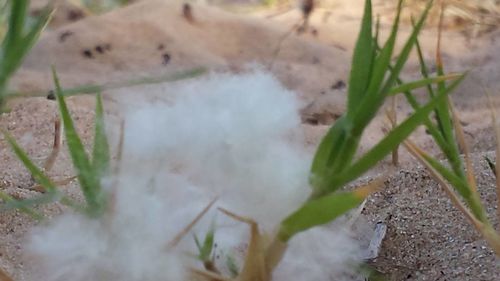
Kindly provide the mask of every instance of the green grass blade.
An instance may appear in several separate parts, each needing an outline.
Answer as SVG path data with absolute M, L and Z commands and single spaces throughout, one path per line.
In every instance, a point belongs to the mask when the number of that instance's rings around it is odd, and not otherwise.
M 210 257 L 213 250 L 215 232 L 215 228 L 213 224 L 212 225 L 210 229 L 207 233 L 204 240 L 202 247 L 200 248 L 199 259 L 203 261 L 207 261 L 210 260 Z
M 103 107 L 101 94 L 98 93 L 96 99 L 95 120 L 94 124 L 95 128 L 93 151 L 92 166 L 94 170 L 94 174 L 100 179 L 110 171 L 110 158 L 109 145 L 105 130 L 104 117 L 104 111 Z
M 228 254 L 226 261 L 226 265 L 229 271 L 231 278 L 235 278 L 240 274 L 240 270 L 233 256 L 229 255 Z
M 35 25 L 32 25 L 25 36 L 25 27 L 27 20 L 28 7 L 29 1 L 25 0 L 15 0 L 10 3 L 9 19 L 7 33 L 3 39 L 0 49 L 0 106 L 2 106 L 4 102 L 4 98 L 6 94 L 8 79 L 21 64 L 24 58 L 35 42 L 51 16 L 52 8 L 47 8 L 45 12 L 37 20 Z
M 441 148 L 448 159 L 455 173 L 456 174 L 463 179 L 466 179 L 463 162 L 460 157 L 460 153 L 457 141 L 455 139 L 453 131 L 453 122 L 449 110 L 448 100 L 445 100 L 436 107 L 435 111 L 437 123 L 436 127 L 439 131 L 442 138 L 447 143 L 446 146 L 440 145 Z M 437 71 L 438 75 L 444 74 L 440 51 L 441 30 L 442 30 L 441 26 L 442 14 L 441 15 L 438 33 L 438 45 L 436 49 L 436 57 Z M 417 40 L 417 45 L 418 55 L 421 66 L 421 72 L 424 77 L 428 77 L 427 67 L 424 60 L 420 46 Z M 442 91 L 446 86 L 445 82 L 443 81 L 438 84 L 438 91 Z M 428 92 L 430 96 L 434 96 L 434 91 L 432 87 L 428 86 Z M 433 133 L 433 136 L 436 140 L 436 137 Z
M 424 161 L 452 185 L 453 187 L 467 204 L 476 218 L 483 222 L 487 222 L 487 217 L 485 213 L 482 205 L 478 196 L 476 196 L 471 187 L 468 183 L 466 179 L 461 178 L 446 167 L 437 160 L 433 158 L 426 153 L 422 151 L 418 151 L 419 154 Z
M 328 180 L 330 189 L 335 189 L 359 177 L 381 160 L 388 154 L 413 132 L 413 130 L 423 122 L 429 113 L 433 111 L 436 105 L 458 86 L 465 76 L 465 74 L 456 80 L 447 88 L 439 93 L 424 106 L 420 107 L 412 116 L 408 118 L 397 127 L 387 134 L 386 137 L 365 154 L 345 172 L 339 175 L 330 175 Z
M 425 61 L 420 43 L 420 42 L 417 37 L 417 39 L 415 43 L 418 58 L 420 66 L 420 71 L 422 75 L 425 79 L 429 77 L 428 68 Z M 430 97 L 434 97 L 434 91 L 431 85 L 427 85 L 427 90 Z M 415 23 L 413 18 L 411 19 L 413 27 L 415 28 Z
M 201 253 L 202 249 L 201 242 L 199 240 L 198 236 L 195 234 L 193 234 L 194 242 L 195 240 L 195 245 L 196 245 L 199 252 Z
M 352 66 L 349 79 L 348 100 L 348 112 L 352 112 L 356 110 L 360 100 L 362 99 L 366 92 L 371 75 L 374 51 L 374 44 L 372 36 L 372 5 L 371 0 L 366 0 L 365 3 L 364 13 L 361 25 L 361 28 L 354 51 L 352 61 Z
M 65 130 L 65 134 L 68 147 L 73 164 L 78 175 L 78 180 L 87 204 L 87 210 L 89 215 L 94 216 L 98 216 L 104 209 L 104 198 L 100 186 L 100 180 L 93 169 L 82 142 L 76 131 L 71 117 L 63 96 L 61 94 L 62 91 L 55 71 L 53 68 L 53 75 L 56 88 L 56 94 L 61 117 Z
M 38 212 L 32 209 L 25 206 L 22 206 L 22 204 L 19 204 L 19 208 L 18 208 L 21 212 L 25 213 L 33 218 L 37 220 L 43 220 L 44 216 Z M 2 191 L 0 191 L 0 199 L 4 201 L 5 203 L 0 205 L 0 210 L 7 210 L 10 208 L 6 208 L 5 209 L 4 204 L 14 204 L 14 202 L 18 202 L 18 201 Z
M 48 23 L 54 10 L 52 7 L 46 7 L 41 14 L 37 19 L 34 25 L 31 26 L 27 34 L 22 38 L 20 43 L 16 48 L 16 55 L 18 58 L 12 66 L 13 70 L 18 68 L 22 62 L 25 56 L 37 41 L 41 33 L 44 29 Z
M 42 170 L 35 165 L 29 158 L 25 151 L 20 147 L 12 136 L 6 132 L 4 132 L 5 137 L 14 152 L 31 174 L 34 180 L 44 188 L 46 192 L 45 195 L 32 199 L 23 200 L 21 201 L 15 200 L 9 203 L 6 207 L 9 209 L 19 209 L 25 212 L 29 207 L 37 205 L 52 203 L 56 201 L 60 201 L 64 205 L 71 207 L 76 210 L 80 210 L 80 207 L 68 197 L 62 195 L 50 178 L 44 174 Z
M 333 193 L 307 202 L 299 209 L 286 218 L 281 224 L 280 230 L 278 235 L 280 240 L 286 242 L 294 235 L 313 227 L 325 224 L 331 221 L 357 206 L 363 201 L 365 197 L 355 191 L 353 192 L 345 192 Z
M 9 201 L 4 204 L 0 207 L 0 212 L 5 211 L 18 209 L 21 210 L 27 209 L 31 209 L 36 206 L 45 205 L 59 201 L 62 197 L 60 193 L 54 192 L 46 193 L 39 196 L 32 198 L 21 200 L 17 200 Z
M 389 77 L 383 87 L 381 91 L 382 94 L 387 94 L 394 84 L 406 62 L 412 49 L 416 42 L 418 36 L 424 24 L 430 9 L 432 6 L 433 1 L 430 0 L 427 5 L 419 20 L 413 29 L 411 34 L 407 40 L 400 54 L 399 55 L 397 60 Z M 441 76 L 445 74 L 440 74 Z
M 16 155 L 21 161 L 31 174 L 34 180 L 44 188 L 46 192 L 58 192 L 58 190 L 49 178 L 44 174 L 42 170 L 35 165 L 30 159 L 24 150 L 21 148 L 10 134 L 4 131 L 4 135 L 6 139 Z
M 447 74 L 449 75 L 445 75 L 434 77 L 426 78 L 399 85 L 391 89 L 388 94 L 390 96 L 405 92 L 414 90 L 419 88 L 426 87 L 432 84 L 439 82 L 457 78 L 461 75 L 459 74 Z
M 26 0 L 16 0 L 11 2 L 9 24 L 8 30 L 4 40 L 5 46 L 6 49 L 10 50 L 18 44 L 24 33 L 24 27 L 25 19 L 29 2 Z
M 378 52 L 377 48 L 376 48 L 378 45 L 379 36 L 380 32 L 380 17 L 378 14 L 375 27 L 374 38 L 373 37 L 374 43 L 374 49 L 376 55 Z
M 450 158 L 451 157 L 447 155 L 452 155 L 452 150 L 442 135 L 441 132 L 433 122 L 428 117 L 424 120 L 424 124 L 435 141 L 444 153 Z M 410 89 L 406 91 L 403 91 L 403 93 L 408 102 L 412 107 L 415 110 L 419 109 L 421 106 L 416 99 Z M 399 85 L 403 85 L 404 83 L 399 77 L 396 81 Z M 421 63 L 425 63 L 423 61 L 423 57 L 420 57 Z M 426 74 L 422 74 L 426 78 L 430 78 Z M 392 65 L 389 68 L 390 71 L 393 71 Z M 434 92 L 429 96 L 434 97 Z M 432 89 L 429 83 L 428 88 Z M 418 38 L 417 40 L 417 45 L 418 43 Z M 417 48 L 418 50 L 418 44 Z
M 357 113 L 354 122 L 356 130 L 352 133 L 356 134 L 360 134 L 369 121 L 372 120 L 382 103 L 399 76 L 402 69 L 406 62 L 427 17 L 433 1 L 429 1 L 426 8 L 422 14 L 418 22 L 413 29 L 411 35 L 407 40 L 394 66 L 392 71 L 380 90 L 379 90 L 386 72 L 390 65 L 390 61 L 395 42 L 395 38 L 398 26 L 400 11 L 401 13 L 401 6 L 398 6 L 398 15 L 393 25 L 393 30 L 388 41 L 382 50 L 375 67 L 374 74 L 378 76 L 376 79 L 372 79 L 373 84 L 371 83 L 368 90 L 371 94 L 362 102 Z M 401 0 L 398 4 L 401 5 Z
M 354 124 L 354 135 L 360 135 L 370 120 L 372 120 L 374 116 L 379 109 L 385 98 L 384 96 L 379 94 L 381 86 L 386 75 L 387 70 L 391 60 L 397 36 L 401 11 L 402 0 L 398 2 L 397 14 L 392 26 L 391 32 L 389 38 L 386 42 L 379 55 L 376 59 L 370 81 L 365 98 L 356 102 L 361 102 L 356 111 L 350 113 Z
M 467 202 L 471 197 L 471 191 L 468 186 L 467 183 L 458 177 L 450 170 L 438 161 L 427 154 L 422 153 L 421 155 L 429 165 L 448 181 Z
M 459 175 L 462 174 L 462 178 L 466 176 L 463 172 L 463 166 L 459 158 L 458 152 L 458 148 L 456 145 L 450 144 L 449 139 L 445 137 L 443 130 L 442 122 L 442 114 L 438 108 L 436 108 L 435 112 L 438 125 L 436 126 L 430 122 L 430 120 L 426 122 L 426 125 L 433 138 L 446 156 L 452 165 L 454 172 Z M 417 38 L 416 43 L 416 47 L 419 61 L 420 65 L 420 72 L 425 79 L 429 77 L 427 64 L 426 65 L 421 46 L 419 41 Z M 427 87 L 427 91 L 430 97 L 435 97 L 435 92 L 430 83 Z M 412 19 L 412 25 L 415 25 L 413 18 Z M 440 90 L 444 89 L 442 86 Z M 451 125 L 451 119 L 450 122 Z
M 446 154 L 451 165 L 455 173 L 460 177 L 465 180 L 467 178 L 464 170 L 464 166 L 461 158 L 460 157 L 460 152 L 458 144 L 455 138 L 454 130 L 453 125 L 453 121 L 451 117 L 450 110 L 449 100 L 447 99 L 440 102 L 436 107 L 436 117 L 438 124 L 438 128 L 441 128 L 442 135 L 448 144 L 449 149 Z M 443 82 L 438 83 L 438 91 L 443 91 L 446 87 L 445 81 L 441 81 Z M 438 62 L 437 71 L 438 75 L 442 75 L 444 73 L 442 65 Z
M 350 128 L 349 121 L 345 115 L 338 119 L 321 141 L 316 152 L 312 163 L 310 177 L 310 183 L 314 191 L 317 192 L 324 189 L 324 178 L 330 169 L 329 168 L 332 161 L 331 159 L 336 159 L 339 152 L 339 147 L 342 146 L 346 139 L 347 132 Z
M 169 82 L 175 82 L 181 80 L 194 78 L 202 75 L 206 73 L 208 69 L 202 68 L 197 68 L 189 70 L 158 77 L 147 77 L 129 80 L 130 81 L 121 81 L 112 83 L 108 83 L 99 85 L 95 84 L 89 84 L 66 89 L 62 89 L 62 95 L 66 97 L 83 94 L 93 94 L 110 90 L 142 85 L 146 85 Z M 9 92 L 7 96 L 10 98 L 23 97 L 44 97 L 46 96 L 50 99 L 55 99 L 54 93 L 50 92 Z

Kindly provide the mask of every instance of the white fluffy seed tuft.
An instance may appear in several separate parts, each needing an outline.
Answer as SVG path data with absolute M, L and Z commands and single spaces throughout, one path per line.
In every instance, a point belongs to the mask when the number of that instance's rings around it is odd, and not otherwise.
M 140 281 L 187 280 L 186 268 L 201 265 L 194 257 L 197 252 L 190 232 L 174 250 L 166 246 L 213 198 L 218 198 L 217 205 L 240 215 L 254 219 L 264 231 L 272 232 L 285 217 L 300 206 L 310 193 L 307 181 L 311 158 L 301 147 L 299 108 L 295 95 L 284 88 L 268 73 L 256 70 L 243 75 L 212 74 L 205 78 L 179 83 L 146 87 L 147 93 L 134 92 L 134 106 L 130 106 L 130 96 L 120 105 L 125 121 L 124 149 L 119 174 L 102 181 L 113 195 L 113 207 L 101 219 L 91 219 L 79 214 L 67 213 L 36 229 L 30 235 L 26 253 L 35 266 L 33 280 L 59 281 L 120 280 Z M 321 227 L 292 238 L 290 249 L 275 275 L 276 280 L 326 280 L 332 270 L 342 272 L 344 264 L 355 258 L 356 244 L 341 232 L 328 232 Z M 248 226 L 225 217 L 213 208 L 192 231 L 202 239 L 210 224 L 215 222 L 216 230 L 217 253 L 240 264 L 248 237 Z M 335 246 L 336 251 L 332 251 L 326 246 Z M 315 264 L 319 259 L 329 262 Z M 227 264 L 224 260 L 216 264 Z

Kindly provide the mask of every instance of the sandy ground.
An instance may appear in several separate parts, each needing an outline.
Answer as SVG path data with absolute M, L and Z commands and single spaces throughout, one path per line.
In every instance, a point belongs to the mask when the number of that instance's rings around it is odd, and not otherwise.
M 334 1 L 336 5 L 317 10 L 312 16 L 309 31 L 299 35 L 290 31 L 300 23 L 300 14 L 297 10 L 271 11 L 258 10 L 249 15 L 236 14 L 198 4 L 192 4 L 193 19 L 188 21 L 182 14 L 182 3 L 174 1 L 145 0 L 100 16 L 90 16 L 69 5 L 63 5 L 56 14 L 54 22 L 44 34 L 12 82 L 12 89 L 23 92 L 46 92 L 51 89 L 50 66 L 55 66 L 65 87 L 151 76 L 157 77 L 199 67 L 220 71 L 240 72 L 256 63 L 268 69 L 288 88 L 294 91 L 303 103 L 302 116 L 307 148 L 313 151 L 330 124 L 343 113 L 346 93 L 345 85 L 350 65 L 350 57 L 361 15 L 362 0 Z M 385 239 L 379 257 L 371 262 L 374 267 L 387 275 L 389 280 L 498 280 L 500 276 L 498 260 L 474 230 L 454 208 L 434 181 L 403 151 L 401 155 L 401 164 L 383 191 L 371 197 L 363 213 L 371 223 L 382 222 L 388 225 L 388 234 Z M 493 178 L 482 157 L 494 149 L 495 143 L 484 89 L 489 89 L 493 96 L 492 106 L 499 107 L 500 79 L 500 30 L 472 38 L 462 29 L 449 28 L 443 36 L 443 55 L 449 71 L 471 70 L 468 76 L 453 98 L 465 127 L 466 136 L 475 154 L 475 165 L 482 194 L 491 213 L 496 209 Z M 2 116 L 0 126 L 10 131 L 40 164 L 49 153 L 53 136 L 53 122 L 56 117 L 56 105 L 43 97 L 12 101 L 11 112 Z M 26 279 L 21 258 L 23 234 L 35 223 L 19 213 L 0 214 L 0 266 L 18 280 Z M 30 177 L 1 140 L 0 189 L 21 198 L 33 195 Z M 68 99 L 79 129 L 86 141 L 90 141 L 94 100 L 89 95 Z M 363 151 L 383 136 L 381 116 L 368 129 L 362 144 Z M 421 37 L 427 59 L 432 63 L 436 36 L 435 29 L 427 29 Z M 63 152 L 51 174 L 58 180 L 73 174 L 68 167 L 68 155 Z M 114 115 L 113 103 L 130 89 L 105 92 L 106 107 L 111 119 Z M 421 128 L 413 137 L 415 141 L 432 151 L 429 138 Z M 382 30 L 385 35 L 391 18 L 384 6 L 375 4 L 382 17 Z M 417 70 L 414 58 L 404 76 L 414 77 Z M 408 106 L 402 104 L 397 108 L 401 120 L 409 111 Z M 384 171 L 390 164 L 388 158 L 371 175 Z M 58 214 L 61 206 L 49 206 L 45 211 L 50 214 Z M 74 183 L 66 187 L 69 193 L 78 196 Z M 33 2 L 33 12 L 45 1 Z M 402 34 L 408 34 L 408 26 L 404 26 Z M 137 93 L 143 91 L 143 86 L 136 86 Z

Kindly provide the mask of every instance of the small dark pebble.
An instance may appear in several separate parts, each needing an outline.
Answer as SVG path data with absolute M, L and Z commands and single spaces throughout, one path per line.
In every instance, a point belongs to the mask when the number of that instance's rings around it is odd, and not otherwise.
M 343 80 L 339 80 L 331 86 L 332 91 L 333 90 L 338 90 L 343 89 L 346 87 L 346 83 Z
M 318 30 L 315 28 L 314 27 L 311 31 L 311 34 L 316 37 L 318 36 Z
M 303 25 L 300 26 L 296 29 L 296 33 L 299 35 L 305 32 L 306 30 L 305 26 Z
M 62 42 L 63 42 L 69 37 L 74 34 L 73 33 L 72 31 L 65 31 L 61 33 L 59 37 L 59 41 Z
M 47 99 L 50 100 L 56 100 L 55 94 L 53 90 L 51 90 L 48 92 Z
M 103 54 L 105 50 L 104 50 L 103 46 L 99 45 L 98 44 L 95 48 L 95 51 L 101 54 Z
M 194 21 L 194 19 L 191 6 L 189 3 L 184 3 L 183 6 L 183 10 L 182 12 L 184 17 L 188 22 L 193 23 Z
M 76 21 L 85 17 L 84 13 L 80 10 L 76 10 L 70 10 L 67 15 L 67 20 L 70 21 Z
M 164 49 L 165 48 L 164 44 L 159 44 L 157 48 L 157 50 L 161 50 L 160 51 Z
M 40 16 L 41 12 L 41 10 L 37 9 L 33 10 L 30 12 L 30 14 L 32 17 L 36 17 Z
M 165 65 L 166 65 L 170 62 L 171 56 L 167 53 L 166 53 L 162 55 L 163 61 L 162 63 Z
M 111 48 L 111 44 L 107 43 L 103 45 L 103 46 L 106 51 L 110 51 L 112 47 Z
M 303 123 L 311 125 L 319 125 L 319 120 L 316 118 L 310 117 L 312 118 L 307 118 L 301 121 L 303 122 Z
M 86 58 L 90 58 L 89 59 L 93 58 L 93 54 L 92 54 L 91 50 L 87 49 L 82 51 L 82 55 Z

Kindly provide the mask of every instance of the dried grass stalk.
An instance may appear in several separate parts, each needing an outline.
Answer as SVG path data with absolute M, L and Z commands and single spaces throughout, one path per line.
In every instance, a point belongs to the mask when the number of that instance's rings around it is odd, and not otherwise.
M 0 269 L 0 281 L 15 281 L 2 269 Z
M 444 0 L 439 1 L 446 6 L 446 11 L 444 17 L 444 27 L 449 28 L 460 29 L 475 37 L 481 34 L 494 30 L 500 23 L 500 1 L 492 0 L 470 0 L 466 1 L 460 0 Z M 425 8 L 426 0 L 408 0 L 404 2 L 408 8 L 402 17 L 409 20 L 411 15 L 420 12 Z M 440 5 L 436 5 L 430 12 L 427 24 L 430 25 L 436 25 L 439 23 L 440 11 Z

